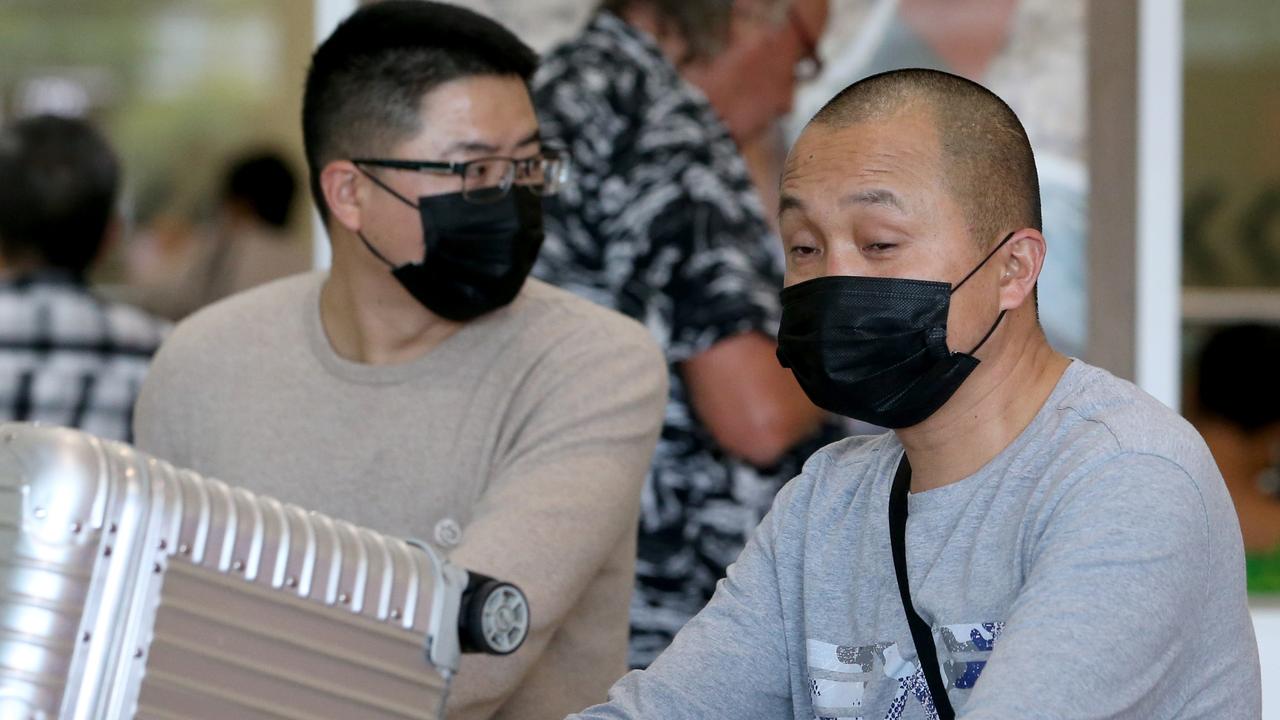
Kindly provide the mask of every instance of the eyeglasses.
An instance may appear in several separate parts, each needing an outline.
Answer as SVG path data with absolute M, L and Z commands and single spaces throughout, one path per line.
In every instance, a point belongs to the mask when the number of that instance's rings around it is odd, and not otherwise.
M 788 19 L 791 26 L 797 35 L 805 55 L 797 64 L 794 73 L 797 81 L 806 82 L 816 79 L 822 72 L 824 68 L 823 62 L 818 53 L 818 42 L 805 25 L 793 3 L 788 7 Z
M 476 204 L 486 204 L 496 202 L 506 197 L 513 185 L 525 186 L 542 196 L 554 196 L 569 177 L 570 167 L 568 156 L 558 150 L 544 149 L 539 155 L 529 158 L 489 157 L 460 162 L 425 161 L 369 158 L 352 159 L 353 164 L 439 174 L 450 174 L 461 176 L 463 199 Z

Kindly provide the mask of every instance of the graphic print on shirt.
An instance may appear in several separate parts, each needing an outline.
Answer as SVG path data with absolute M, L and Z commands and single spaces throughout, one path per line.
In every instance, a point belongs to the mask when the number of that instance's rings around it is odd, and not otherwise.
M 921 667 L 915 660 L 904 657 L 899 643 L 886 641 L 868 645 L 838 645 L 810 638 L 807 643 L 809 687 L 815 720 L 901 720 L 918 718 L 937 720 L 938 716 Z M 953 703 L 958 706 L 957 693 L 965 694 L 974 687 L 1004 626 L 1003 622 L 947 624 L 934 628 L 935 641 L 938 645 L 940 666 Z M 924 713 L 907 711 L 918 706 Z

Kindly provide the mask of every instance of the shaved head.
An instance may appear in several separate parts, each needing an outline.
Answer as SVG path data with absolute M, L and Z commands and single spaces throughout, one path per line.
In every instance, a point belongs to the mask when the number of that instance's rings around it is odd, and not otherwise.
M 948 190 L 963 210 L 970 235 L 983 245 L 998 241 L 1004 234 L 1020 228 L 1042 229 L 1038 179 L 1033 154 L 1025 130 L 1010 107 L 991 91 L 976 83 L 948 73 L 921 69 L 890 71 L 866 78 L 847 87 L 824 106 L 810 123 L 840 129 L 864 122 L 882 122 L 906 114 L 924 116 L 936 129 L 941 146 L 940 162 Z

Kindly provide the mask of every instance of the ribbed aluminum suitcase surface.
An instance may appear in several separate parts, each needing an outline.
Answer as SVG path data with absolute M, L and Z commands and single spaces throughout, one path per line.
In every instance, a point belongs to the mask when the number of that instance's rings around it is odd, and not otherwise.
M 466 572 L 437 560 L 423 548 L 175 468 L 127 447 L 66 429 L 0 424 L 0 718 L 107 720 L 118 718 L 369 719 L 436 718 L 447 686 L 441 671 L 424 657 L 424 646 L 439 666 L 456 668 L 458 602 L 467 582 Z

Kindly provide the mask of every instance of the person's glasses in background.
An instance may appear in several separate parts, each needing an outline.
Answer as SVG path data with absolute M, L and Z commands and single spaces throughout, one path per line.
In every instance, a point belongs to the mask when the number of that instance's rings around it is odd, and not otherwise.
M 788 19 L 801 44 L 805 54 L 795 66 L 795 76 L 798 82 L 807 82 L 813 80 L 821 74 L 824 68 L 823 62 L 818 52 L 818 42 L 814 35 L 805 24 L 793 4 L 788 9 Z

